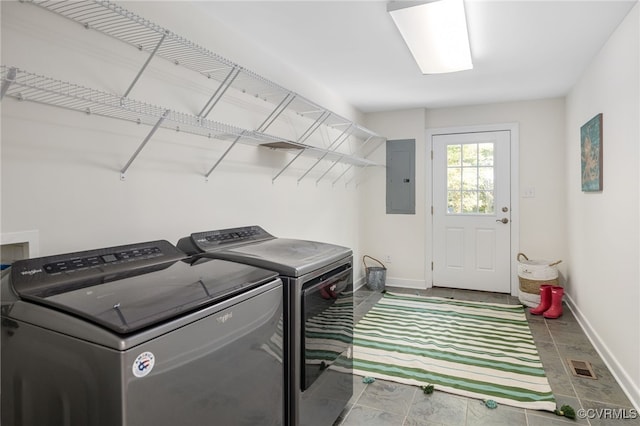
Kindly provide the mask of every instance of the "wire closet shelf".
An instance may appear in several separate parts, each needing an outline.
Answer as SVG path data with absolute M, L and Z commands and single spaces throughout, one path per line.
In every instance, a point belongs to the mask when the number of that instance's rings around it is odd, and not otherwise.
M 256 145 L 275 143 L 283 143 L 282 138 L 255 131 L 247 130 L 222 123 L 171 110 L 167 108 L 138 101 L 102 91 L 32 73 L 13 67 L 0 64 L 0 77 L 2 82 L 0 88 L 0 98 L 8 97 L 21 101 L 29 101 L 63 108 L 75 111 L 154 126 L 152 131 L 142 144 L 145 144 L 158 127 L 221 140 Z M 308 150 L 323 158 L 336 159 L 359 166 L 371 165 L 372 163 L 365 159 L 327 151 L 291 141 L 285 141 L 285 143 L 298 146 L 302 150 Z M 143 147 L 142 145 L 121 172 L 123 176 Z
M 189 123 L 190 128 L 197 134 L 203 134 L 203 129 L 196 123 L 203 122 L 209 124 L 206 118 L 228 89 L 232 88 L 238 91 L 263 100 L 274 106 L 273 110 L 255 130 L 214 131 L 211 136 L 229 140 L 231 134 L 232 144 L 207 174 L 211 173 L 237 141 L 243 143 L 249 141 L 275 148 L 280 146 L 273 141 L 283 139 L 263 133 L 285 112 L 292 112 L 312 123 L 298 139 L 283 144 L 290 148 L 299 148 L 300 152 L 272 179 L 277 178 L 302 154 L 318 157 L 318 161 L 297 180 L 302 180 L 321 160 L 328 160 L 334 162 L 316 182 L 320 181 L 337 163 L 346 163 L 352 166 L 366 167 L 379 165 L 365 158 L 384 142 L 385 138 L 323 107 L 312 101 L 277 84 L 231 61 L 109 1 L 100 0 L 64 1 L 30 0 L 29 2 L 69 19 L 88 29 L 93 29 L 136 48 L 150 55 L 121 98 L 127 97 L 152 59 L 156 56 L 218 82 L 219 86 L 197 115 L 183 114 Z M 321 125 L 333 129 L 340 135 L 326 149 L 304 143 Z M 337 151 L 345 141 L 352 138 L 360 142 L 359 147 L 356 151 L 359 155 Z M 109 109 L 109 115 L 128 115 L 124 111 Z M 173 123 L 172 115 L 179 113 L 169 112 L 164 120 Z M 208 128 L 204 132 L 207 137 L 210 133 Z M 93 107 L 96 112 L 102 109 Z M 215 127 L 219 130 L 219 122 Z

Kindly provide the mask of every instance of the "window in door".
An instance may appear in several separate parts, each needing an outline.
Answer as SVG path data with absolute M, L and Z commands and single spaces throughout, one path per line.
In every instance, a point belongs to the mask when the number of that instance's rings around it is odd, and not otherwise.
M 447 146 L 447 214 L 495 214 L 494 173 L 494 143 L 468 143 L 466 144 L 455 144 Z

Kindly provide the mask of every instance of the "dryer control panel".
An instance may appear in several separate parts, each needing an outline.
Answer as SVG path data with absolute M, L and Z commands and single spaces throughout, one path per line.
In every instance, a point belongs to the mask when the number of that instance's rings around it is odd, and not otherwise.
M 248 243 L 253 243 L 276 238 L 259 226 L 247 226 L 245 227 L 233 228 L 193 233 L 190 236 L 180 239 L 177 245 L 179 249 L 190 255 L 200 253 L 213 251 L 217 249 L 228 248 L 232 246 Z
M 11 267 L 11 282 L 14 289 L 20 296 L 32 296 L 45 297 L 85 286 L 108 281 L 125 273 L 129 275 L 147 272 L 153 269 L 160 269 L 187 256 L 166 240 L 159 240 L 141 243 L 51 256 L 17 261 Z

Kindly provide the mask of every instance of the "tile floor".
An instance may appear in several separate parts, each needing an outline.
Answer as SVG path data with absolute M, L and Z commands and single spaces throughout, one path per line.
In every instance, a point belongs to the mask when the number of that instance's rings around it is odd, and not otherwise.
M 547 412 L 515 408 L 503 405 L 493 410 L 486 408 L 480 401 L 436 391 L 431 395 L 424 395 L 418 387 L 380 380 L 368 385 L 363 383 L 361 377 L 354 375 L 354 396 L 333 426 L 374 426 L 489 425 L 566 426 L 570 424 L 589 425 L 607 425 L 640 426 L 640 418 L 614 378 L 587 338 L 574 317 L 565 305 L 563 316 L 555 320 L 549 320 L 528 314 L 529 324 L 552 389 L 559 405 L 568 404 L 576 410 L 583 408 L 594 417 L 600 412 L 600 418 L 577 418 L 573 421 Z M 520 303 L 516 297 L 501 294 L 442 288 L 419 290 L 387 287 L 388 291 L 477 301 L 516 304 Z M 363 287 L 356 291 L 354 301 L 354 320 L 358 322 L 380 298 L 381 294 Z M 598 380 L 574 377 L 567 367 L 567 357 L 591 362 Z M 597 409 L 614 409 L 609 411 Z

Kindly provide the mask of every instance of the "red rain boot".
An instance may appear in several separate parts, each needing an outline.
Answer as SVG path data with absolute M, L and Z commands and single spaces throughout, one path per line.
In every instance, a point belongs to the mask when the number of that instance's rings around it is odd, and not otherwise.
M 552 285 L 540 285 L 540 301 L 539 305 L 535 308 L 531 308 L 529 312 L 533 315 L 541 315 L 550 308 L 551 304 L 551 293 Z
M 551 307 L 543 313 L 543 317 L 550 319 L 556 319 L 562 315 L 562 301 L 564 292 L 563 287 L 553 286 L 551 289 Z

